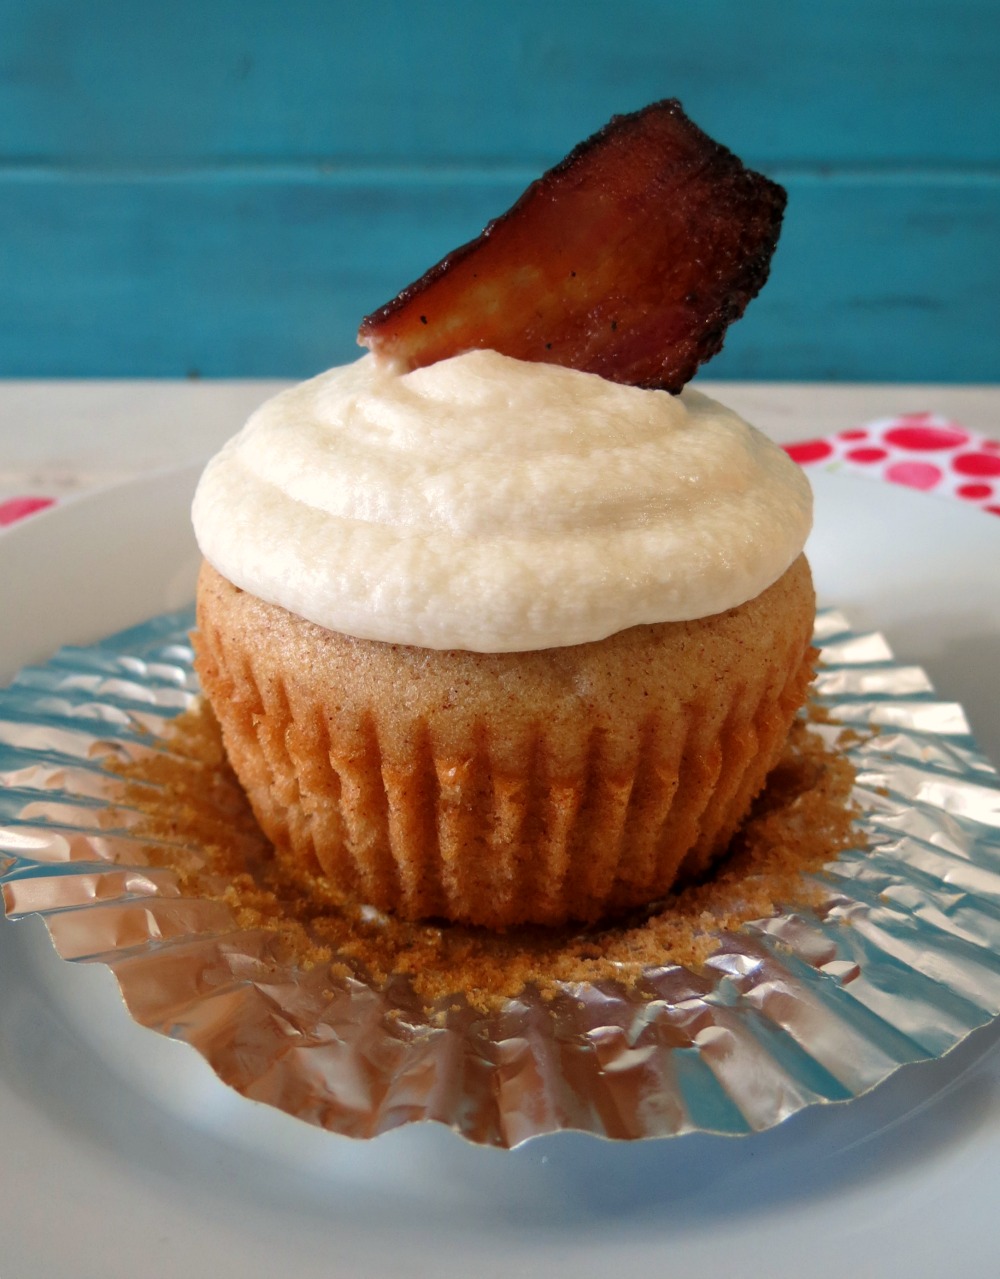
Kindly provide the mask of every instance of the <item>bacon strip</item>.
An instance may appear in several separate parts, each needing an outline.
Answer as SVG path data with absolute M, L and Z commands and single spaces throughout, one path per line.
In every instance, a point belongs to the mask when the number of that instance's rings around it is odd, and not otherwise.
M 362 322 L 357 340 L 381 358 L 411 370 L 483 346 L 528 361 L 554 363 L 599 374 L 609 380 L 677 392 L 722 345 L 726 330 L 766 282 L 787 197 L 781 187 L 743 166 L 739 159 L 692 124 L 676 100 L 664 100 L 631 115 L 618 116 L 530 186 L 507 212 L 489 224 L 478 238 L 458 248 Z

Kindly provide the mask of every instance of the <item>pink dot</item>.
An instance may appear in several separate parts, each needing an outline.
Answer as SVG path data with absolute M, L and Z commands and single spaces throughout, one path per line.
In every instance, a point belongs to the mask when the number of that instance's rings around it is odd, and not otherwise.
M 885 478 L 895 483 L 918 489 L 925 490 L 933 488 L 943 477 L 943 472 L 936 466 L 929 463 L 919 462 L 901 462 L 893 465 L 885 470 Z
M 992 451 L 1000 451 L 1000 441 L 991 439 L 982 441 L 982 448 Z
M 963 453 L 952 460 L 952 468 L 961 475 L 980 476 L 1000 476 L 1000 458 L 984 452 Z
M 910 426 L 890 429 L 884 436 L 886 442 L 900 448 L 912 451 L 930 451 L 954 448 L 967 443 L 969 439 L 968 434 L 956 428 L 945 427 Z
M 813 440 L 800 443 L 786 445 L 785 450 L 793 460 L 802 465 L 816 462 L 828 457 L 834 452 L 832 447 L 826 440 Z
M 868 438 L 868 431 L 863 429 L 850 429 L 839 432 L 839 438 L 846 441 L 858 440 Z
M 959 486 L 956 491 L 959 497 L 971 500 L 981 500 L 993 496 L 993 488 L 990 484 L 976 483 L 970 483 Z
M 888 450 L 876 447 L 860 447 L 848 451 L 846 457 L 853 462 L 865 464 L 880 462 L 888 456 Z
M 8 526 L 23 518 L 53 505 L 55 499 L 44 497 L 18 497 L 0 503 L 0 527 Z

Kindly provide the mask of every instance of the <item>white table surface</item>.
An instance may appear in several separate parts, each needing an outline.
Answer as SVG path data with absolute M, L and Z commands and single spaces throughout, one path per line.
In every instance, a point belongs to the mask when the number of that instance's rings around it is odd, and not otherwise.
M 15 381 L 0 382 L 0 497 L 33 494 L 61 497 L 207 457 L 240 427 L 254 407 L 288 383 L 277 381 Z M 716 396 L 782 443 L 818 437 L 881 417 L 907 412 L 936 412 L 993 437 L 1000 438 L 1000 385 L 975 387 L 963 386 L 872 384 L 719 383 L 707 380 L 696 383 L 706 393 Z

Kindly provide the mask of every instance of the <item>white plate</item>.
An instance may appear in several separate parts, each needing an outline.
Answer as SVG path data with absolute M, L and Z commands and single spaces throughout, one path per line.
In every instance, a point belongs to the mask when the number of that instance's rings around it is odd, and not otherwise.
M 995 1274 L 995 1199 L 1000 1180 L 1000 1027 L 982 1030 L 942 1061 L 905 1068 L 867 1098 L 805 1111 L 772 1132 L 740 1139 L 694 1137 L 619 1145 L 571 1134 L 540 1139 L 513 1153 L 473 1147 L 436 1126 L 411 1127 L 365 1144 L 330 1136 L 237 1097 L 215 1080 L 191 1050 L 134 1026 L 114 996 L 107 970 L 57 961 L 37 920 L 0 924 L 0 1273 L 18 1279 L 147 1274 L 245 1279 L 291 1273 L 300 1276 L 604 1276 L 610 1267 L 637 1273 L 793 1276 Z M 883 629 L 900 657 L 927 667 L 943 696 L 964 701 L 983 749 L 1000 760 L 1000 521 L 950 503 L 850 476 L 814 475 L 818 514 L 811 554 L 823 602 L 838 604 L 857 626 Z M 197 560 L 186 517 L 195 472 L 185 469 L 71 503 L 10 530 L 0 541 L 0 677 L 68 642 L 85 642 L 188 601 Z

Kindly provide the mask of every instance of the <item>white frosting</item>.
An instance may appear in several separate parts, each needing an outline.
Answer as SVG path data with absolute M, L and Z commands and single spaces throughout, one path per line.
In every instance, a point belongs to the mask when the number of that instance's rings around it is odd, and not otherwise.
M 520 362 L 484 349 L 398 376 L 368 356 L 299 385 L 266 402 L 207 466 L 192 508 L 196 534 L 205 559 L 237 586 L 330 629 L 364 638 L 436 648 L 515 651 L 594 641 L 631 625 L 709 616 L 752 598 L 779 577 L 803 548 L 812 516 L 808 480 L 782 450 L 726 409 L 693 389 L 677 396 L 620 385 L 558 366 Z

